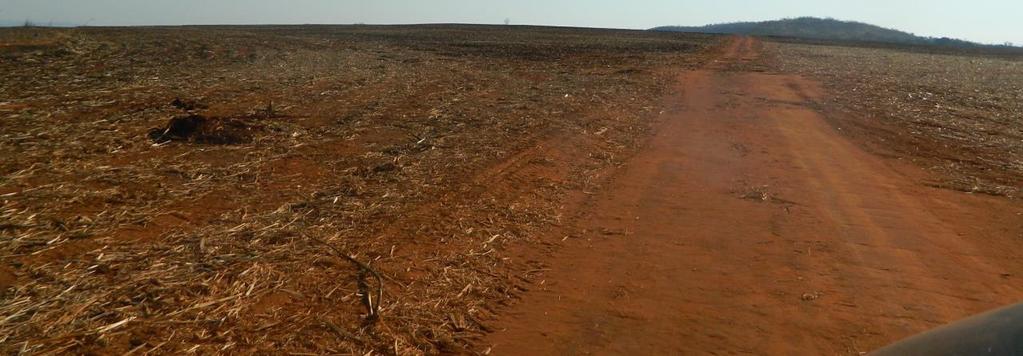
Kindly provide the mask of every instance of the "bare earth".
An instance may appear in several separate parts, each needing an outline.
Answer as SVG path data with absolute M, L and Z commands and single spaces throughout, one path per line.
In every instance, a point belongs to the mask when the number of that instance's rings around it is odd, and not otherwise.
M 678 94 L 665 99 L 671 110 L 648 145 L 635 155 L 604 189 L 587 200 L 561 234 L 571 237 L 562 249 L 547 256 L 549 269 L 537 281 L 538 286 L 502 316 L 486 343 L 492 354 L 668 354 L 691 353 L 740 354 L 859 354 L 935 326 L 1022 299 L 1023 291 L 1015 281 L 1023 270 L 1016 261 L 1020 256 L 1020 207 L 1010 200 L 933 188 L 918 184 L 928 173 L 915 166 L 867 153 L 809 106 L 827 95 L 820 84 L 794 75 L 765 74 L 748 70 L 743 64 L 757 60 L 764 45 L 753 39 L 736 39 L 716 62 L 678 76 Z

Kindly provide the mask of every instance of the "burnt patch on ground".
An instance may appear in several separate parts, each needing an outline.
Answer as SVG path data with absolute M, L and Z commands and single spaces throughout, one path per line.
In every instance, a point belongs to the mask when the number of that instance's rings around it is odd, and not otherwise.
M 262 125 L 254 124 L 251 119 L 211 117 L 207 117 L 200 115 L 188 115 L 171 118 L 165 127 L 151 129 L 147 137 L 155 143 L 165 143 L 173 141 L 178 141 L 204 144 L 227 145 L 243 144 L 252 142 L 254 134 L 262 129 Z

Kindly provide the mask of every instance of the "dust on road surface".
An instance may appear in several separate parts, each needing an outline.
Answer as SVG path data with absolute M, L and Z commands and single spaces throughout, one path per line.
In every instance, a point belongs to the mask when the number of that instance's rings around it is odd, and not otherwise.
M 771 354 L 860 354 L 935 326 L 1023 298 L 1018 279 L 1023 273 L 1018 263 L 1020 206 L 1006 199 L 935 189 L 919 184 L 923 169 L 866 153 L 811 107 L 826 95 L 818 83 L 801 77 L 744 70 L 742 64 L 757 59 L 764 45 L 754 39 L 735 39 L 720 59 L 699 70 L 686 72 L 678 78 L 678 94 L 666 99 L 667 117 L 651 140 L 604 189 L 588 199 L 562 233 L 575 237 L 547 258 L 550 268 L 532 291 L 504 313 L 485 342 L 495 355 L 738 353 Z

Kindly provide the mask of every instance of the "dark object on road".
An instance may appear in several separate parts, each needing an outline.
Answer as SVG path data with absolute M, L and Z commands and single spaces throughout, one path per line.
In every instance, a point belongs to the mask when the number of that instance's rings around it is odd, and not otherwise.
M 1023 303 L 989 312 L 947 325 L 907 339 L 895 344 L 874 352 L 875 356 L 943 355 L 1023 355 Z

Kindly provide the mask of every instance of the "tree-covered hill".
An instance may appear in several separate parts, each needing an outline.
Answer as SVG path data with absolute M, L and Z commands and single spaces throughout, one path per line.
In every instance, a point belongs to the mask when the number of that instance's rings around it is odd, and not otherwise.
M 942 45 L 962 47 L 974 47 L 982 45 L 975 43 L 956 39 L 924 37 L 901 31 L 858 22 L 846 21 L 808 17 L 759 22 L 740 22 L 691 27 L 692 26 L 672 26 L 658 27 L 651 30 L 659 31 L 713 33 L 802 38 L 809 39 L 872 42 L 923 45 Z

